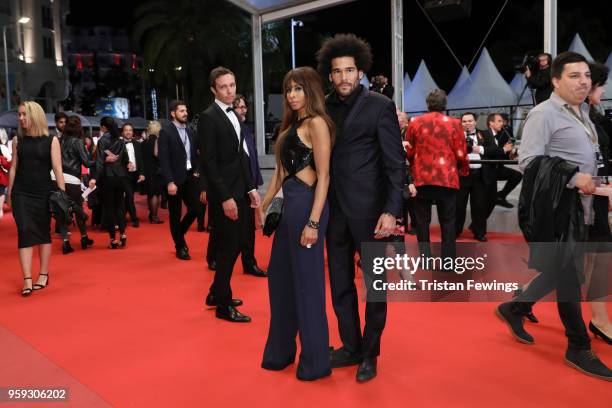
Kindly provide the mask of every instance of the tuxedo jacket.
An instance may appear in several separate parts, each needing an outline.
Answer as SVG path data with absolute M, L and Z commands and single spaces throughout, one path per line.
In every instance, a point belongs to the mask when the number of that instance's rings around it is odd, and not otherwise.
M 173 182 L 178 186 L 184 183 L 188 172 L 186 166 L 187 158 L 185 148 L 175 124 L 169 121 L 165 121 L 162 125 L 158 141 L 158 156 L 163 177 L 165 184 Z M 199 161 L 197 155 L 196 139 L 191 129 L 187 128 L 187 134 L 190 144 L 190 160 L 193 172 L 198 172 Z
M 487 129 L 486 131 L 476 131 L 477 133 L 478 144 L 484 148 L 484 152 L 481 156 L 481 159 L 486 160 L 501 159 L 505 159 L 502 148 L 498 146 L 491 131 Z M 481 168 L 481 173 L 484 184 L 488 185 L 496 183 L 497 181 L 496 171 L 497 165 L 491 164 L 483 164 Z
M 344 127 L 336 139 L 332 152 L 330 171 L 330 203 L 332 210 L 339 209 L 349 218 L 366 220 L 379 217 L 382 212 L 388 212 L 399 218 L 402 213 L 402 192 L 406 169 L 400 130 L 395 105 L 390 99 L 380 94 L 370 91 L 364 87 L 360 91 L 344 123 Z
M 263 185 L 263 180 L 259 164 L 256 143 L 251 130 L 246 124 L 242 123 L 241 124 L 245 133 L 245 139 L 249 153 L 249 160 L 252 178 L 254 184 L 258 187 Z
M 197 128 L 198 142 L 200 153 L 201 167 L 203 174 L 200 187 L 201 191 L 206 191 L 212 201 L 223 202 L 229 199 L 239 200 L 245 197 L 248 191 L 256 189 L 250 170 L 249 157 L 239 145 L 239 141 L 232 123 L 216 102 L 215 102 L 200 115 Z M 241 141 L 245 137 L 243 125 L 241 125 Z
M 145 175 L 145 166 L 143 158 L 142 145 L 143 144 L 134 140 L 131 143 L 134 148 L 136 171 L 137 175 Z M 126 144 L 126 151 L 127 153 L 127 148 L 128 142 L 124 141 Z

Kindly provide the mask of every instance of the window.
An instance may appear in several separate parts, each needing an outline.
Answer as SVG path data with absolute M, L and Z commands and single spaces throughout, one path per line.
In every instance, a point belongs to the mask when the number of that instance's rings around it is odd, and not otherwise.
M 55 56 L 54 57 L 54 52 L 53 41 L 51 37 L 43 36 L 43 56 L 45 59 L 54 60 Z
M 48 6 L 43 5 L 42 8 L 42 27 L 45 28 L 49 29 L 53 29 L 52 9 Z

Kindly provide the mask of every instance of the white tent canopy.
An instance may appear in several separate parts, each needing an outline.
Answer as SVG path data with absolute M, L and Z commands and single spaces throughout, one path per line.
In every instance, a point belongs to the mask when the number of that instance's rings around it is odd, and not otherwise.
M 424 60 L 422 60 L 415 75 L 406 93 L 406 97 L 404 101 L 404 112 L 422 112 L 427 111 L 426 100 L 427 95 L 430 91 L 438 88 L 430 73 Z
M 612 52 L 611 52 L 608 57 L 606 63 L 606 64 L 611 71 L 612 73 Z
M 516 73 L 509 85 L 511 89 L 515 92 L 517 100 L 523 91 L 525 87 L 526 83 L 526 79 L 523 73 Z M 532 91 L 528 87 L 524 92 L 519 104 L 522 105 L 533 105 Z
M 568 51 L 572 51 L 578 53 L 582 55 L 589 61 L 594 61 L 594 59 L 586 47 L 579 34 L 577 33 L 571 43 L 569 47 Z
M 403 106 L 407 106 L 406 105 L 408 99 L 408 95 L 407 91 L 410 86 L 411 82 L 411 80 L 408 74 L 409 73 L 405 73 L 403 80 Z
M 455 84 L 452 89 L 449 93 L 449 98 L 452 94 L 453 96 L 457 91 L 466 81 L 470 80 L 470 74 L 465 64 L 462 68 L 461 72 Z
M 500 74 L 492 60 L 486 48 L 484 48 L 476 65 L 471 74 L 471 80 L 465 81 L 448 100 L 448 109 L 462 109 L 488 107 L 503 106 L 510 106 L 515 104 L 517 96 Z

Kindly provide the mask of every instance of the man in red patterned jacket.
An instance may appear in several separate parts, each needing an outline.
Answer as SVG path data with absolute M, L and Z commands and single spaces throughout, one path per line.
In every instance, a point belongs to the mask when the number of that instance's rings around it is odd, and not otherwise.
M 411 119 L 406 135 L 407 147 L 407 155 L 411 165 L 412 174 L 417 190 L 414 208 L 417 223 L 416 228 L 420 251 L 426 256 L 430 256 L 429 241 L 430 243 L 429 227 L 431 220 L 431 207 L 435 200 L 441 229 L 442 241 L 442 258 L 455 256 L 455 225 L 456 197 L 459 186 L 459 175 L 469 174 L 468 160 L 466 153 L 466 141 L 459 121 L 442 113 L 446 108 L 447 96 L 443 90 L 436 89 L 429 93 L 426 100 L 429 112 Z

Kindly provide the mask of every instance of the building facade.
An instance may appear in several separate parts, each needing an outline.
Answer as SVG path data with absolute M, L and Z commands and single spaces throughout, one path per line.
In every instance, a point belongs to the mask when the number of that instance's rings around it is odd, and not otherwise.
M 11 108 L 15 109 L 16 104 L 25 99 L 35 100 L 40 103 L 47 112 L 52 112 L 57 109 L 57 104 L 69 95 L 68 71 L 65 66 L 62 36 L 69 7 L 69 0 L 0 0 L 0 24 L 6 33 Z M 0 110 L 7 110 L 5 75 L 2 75 L 0 94 Z M 30 18 L 26 23 L 19 23 L 21 17 Z M 4 52 L 1 59 L 4 65 Z

